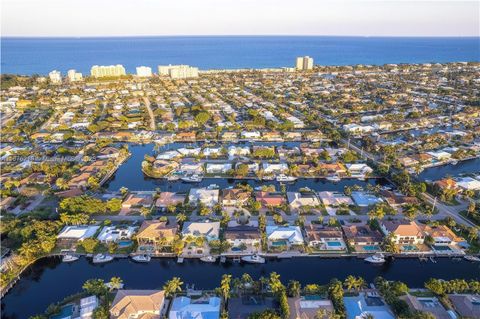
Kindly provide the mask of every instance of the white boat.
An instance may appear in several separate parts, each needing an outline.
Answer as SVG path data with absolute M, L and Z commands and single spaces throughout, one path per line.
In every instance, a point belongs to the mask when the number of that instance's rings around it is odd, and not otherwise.
M 137 262 L 150 262 L 151 258 L 151 256 L 147 254 L 143 254 L 139 255 L 136 255 L 132 257 L 132 261 L 133 260 Z
M 384 255 L 382 254 L 376 254 L 371 256 L 370 256 L 366 258 L 365 257 L 365 261 L 370 262 L 368 263 L 373 263 L 377 264 L 384 263 L 386 261 Z
M 275 179 L 275 177 L 273 176 L 264 176 L 263 175 L 262 180 L 269 181 L 271 181 Z
M 246 256 L 242 257 L 241 260 L 248 263 L 254 263 L 261 264 L 265 263 L 265 258 L 261 257 L 256 254 L 248 256 Z
M 337 182 L 341 181 L 340 177 L 339 177 L 336 175 L 329 175 L 331 176 L 327 176 L 326 179 L 327 180 L 335 182 Z
M 453 165 L 457 165 L 458 163 L 458 161 L 456 160 L 454 160 L 450 163 Z
M 168 177 L 167 175 L 167 180 L 170 181 L 175 181 L 180 179 L 181 178 L 177 175 L 169 175 Z
M 472 262 L 480 262 L 480 258 L 475 256 L 470 255 L 466 255 L 465 254 L 464 259 Z
M 96 254 L 93 258 L 93 263 L 104 263 L 112 261 L 115 258 L 111 256 L 110 255 L 102 254 Z
M 289 176 L 282 174 L 281 174 L 277 176 L 276 179 L 279 182 L 292 182 L 297 180 L 297 178 L 293 176 Z
M 186 176 L 181 178 L 182 180 L 182 181 L 195 183 L 197 182 L 201 182 L 203 178 L 201 176 L 194 174 L 196 175 Z
M 67 254 L 63 256 L 62 261 L 63 262 L 73 262 L 79 259 L 79 257 L 69 254 Z
M 212 256 L 203 256 L 205 257 L 201 257 L 200 260 L 204 262 L 212 263 L 216 261 L 217 258 Z
M 208 186 L 207 187 L 208 190 L 213 190 L 221 188 L 218 186 L 220 185 L 215 184 L 211 184 Z

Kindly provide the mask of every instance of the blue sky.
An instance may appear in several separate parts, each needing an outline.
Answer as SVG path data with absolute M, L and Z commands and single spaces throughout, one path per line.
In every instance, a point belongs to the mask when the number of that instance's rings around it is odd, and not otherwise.
M 480 1 L 420 1 L 316 0 L 115 0 L 1 0 L 1 36 L 123 36 L 146 35 L 349 35 L 372 36 L 480 36 Z

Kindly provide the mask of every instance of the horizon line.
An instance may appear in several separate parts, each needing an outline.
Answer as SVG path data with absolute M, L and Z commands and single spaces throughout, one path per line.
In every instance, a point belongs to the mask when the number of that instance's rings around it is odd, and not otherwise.
M 330 35 L 318 34 L 318 35 L 302 34 L 237 34 L 232 35 L 228 34 L 179 34 L 177 35 L 0 35 L 0 39 L 7 38 L 79 38 L 77 39 L 86 38 L 136 38 L 143 37 L 147 38 L 162 37 L 237 37 L 342 37 L 371 38 L 480 38 L 480 35 Z

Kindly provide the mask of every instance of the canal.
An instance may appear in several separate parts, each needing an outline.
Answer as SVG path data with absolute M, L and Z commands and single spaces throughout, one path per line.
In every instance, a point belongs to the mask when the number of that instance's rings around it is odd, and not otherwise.
M 455 165 L 451 164 L 439 166 L 428 168 L 419 174 L 418 178 L 423 181 L 428 180 L 435 181 L 446 177 L 447 176 L 455 177 L 461 174 L 465 174 L 480 173 L 480 158 L 471 159 L 459 162 Z
M 2 300 L 2 319 L 22 319 L 43 312 L 49 304 L 60 301 L 65 297 L 80 291 L 83 283 L 90 278 L 101 278 L 107 281 L 114 276 L 122 277 L 126 289 L 161 289 L 165 281 L 175 276 L 180 277 L 185 284 L 193 284 L 200 289 L 211 289 L 217 287 L 223 274 L 228 273 L 236 277 L 248 272 L 255 280 L 262 276 L 268 276 L 270 272 L 276 272 L 280 274 L 282 281 L 286 282 L 291 279 L 299 280 L 302 284 L 313 283 L 326 284 L 333 278 L 343 279 L 349 275 L 361 276 L 371 283 L 376 276 L 382 276 L 390 280 L 400 280 L 412 287 L 423 287 L 423 283 L 430 278 L 452 279 L 457 278 L 480 280 L 480 269 L 478 264 L 444 258 L 436 258 L 437 263 L 421 262 L 417 259 L 398 259 L 383 265 L 373 265 L 356 258 L 325 258 L 304 257 L 284 260 L 269 260 L 264 264 L 259 265 L 245 264 L 215 264 L 203 263 L 197 260 L 187 260 L 182 264 L 177 264 L 174 259 L 153 259 L 150 263 L 144 264 L 135 263 L 128 259 L 123 259 L 102 265 L 94 265 L 85 257 L 71 264 L 62 263 L 59 258 L 47 258 L 39 261 L 29 269 Z
M 159 187 L 161 191 L 186 192 L 193 187 L 205 187 L 211 184 L 216 184 L 221 188 L 225 188 L 236 185 L 238 182 L 247 183 L 253 187 L 273 184 L 279 189 L 280 183 L 273 181 L 243 180 L 231 179 L 205 178 L 199 183 L 188 183 L 181 181 L 168 181 L 165 179 L 154 179 L 144 175 L 141 170 L 141 163 L 146 155 L 154 155 L 154 144 L 136 145 L 131 144 L 128 149 L 131 153 L 131 157 L 124 163 L 120 167 L 112 177 L 104 186 L 110 191 L 118 191 L 121 187 L 125 187 L 132 191 L 152 191 Z M 343 191 L 345 186 L 349 186 L 358 185 L 363 187 L 369 184 L 374 185 L 378 183 L 385 184 L 384 180 L 374 178 L 363 181 L 356 179 L 344 179 L 338 182 L 332 182 L 325 179 L 299 178 L 296 182 L 286 184 L 287 191 L 295 191 L 306 186 L 315 191 Z M 186 143 L 173 143 L 166 146 L 162 146 L 162 150 L 167 148 L 171 150 L 194 145 Z M 297 146 L 294 141 L 292 146 L 288 144 L 289 147 Z M 271 143 L 269 144 L 281 144 L 283 143 Z M 283 146 L 287 146 L 284 142 Z

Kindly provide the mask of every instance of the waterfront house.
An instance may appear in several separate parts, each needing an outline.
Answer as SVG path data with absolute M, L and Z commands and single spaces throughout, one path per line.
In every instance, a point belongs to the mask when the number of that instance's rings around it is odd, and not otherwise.
M 366 207 L 375 205 L 384 201 L 380 198 L 370 193 L 366 193 L 361 191 L 355 191 L 353 192 L 352 192 L 351 196 L 355 204 L 360 207 Z
M 353 205 L 353 201 L 350 197 L 346 196 L 342 193 L 333 192 L 327 191 L 323 191 L 318 193 L 318 195 L 322 202 L 325 206 L 336 207 L 340 206 L 341 205 Z
M 220 319 L 220 313 L 221 299 L 218 297 L 206 297 L 194 300 L 188 297 L 182 296 L 174 298 L 168 316 L 169 319 L 184 319 L 188 318 L 205 319 Z
M 458 178 L 456 184 L 458 188 L 464 191 L 466 190 L 479 191 L 480 189 L 480 181 L 471 177 L 461 177 L 463 178 Z
M 122 203 L 122 206 L 120 214 L 123 215 L 127 214 L 135 210 L 139 210 L 143 207 L 146 208 L 150 208 L 153 204 L 153 197 L 151 193 L 130 193 L 125 199 Z
M 159 154 L 156 157 L 157 160 L 164 160 L 168 161 L 173 160 L 177 158 L 181 157 L 181 155 L 178 151 L 174 150 L 170 150 L 172 151 L 166 151 Z
M 202 152 L 203 156 L 208 157 L 217 157 L 221 155 L 222 155 L 222 148 L 218 147 L 212 148 L 214 147 L 207 147 L 202 150 Z
M 110 319 L 117 319 L 146 318 L 153 319 L 160 319 L 166 310 L 165 295 L 163 290 L 118 290 L 110 308 Z
M 218 189 L 196 188 L 191 188 L 189 194 L 189 198 L 188 196 L 189 203 L 196 205 L 196 204 L 201 203 L 207 207 L 211 207 L 215 206 L 218 202 L 219 195 L 219 191 Z
M 113 147 L 109 146 L 110 147 L 106 147 L 100 150 L 97 155 L 97 158 L 102 159 L 117 159 L 120 153 L 118 148 Z
M 247 156 L 249 156 L 251 152 L 249 147 L 247 146 L 242 147 L 240 146 L 233 146 L 233 145 L 228 147 L 227 153 L 230 159 L 232 159 L 236 157 Z
M 190 148 L 190 147 L 188 148 L 180 148 L 176 151 L 179 153 L 183 156 L 190 156 L 188 157 L 194 156 L 192 157 L 199 155 L 201 151 L 201 148 L 197 147 Z
M 165 222 L 161 222 L 156 220 L 147 220 L 143 222 L 136 235 L 136 239 L 138 243 L 139 248 L 142 247 L 142 251 L 153 251 L 153 252 L 162 250 L 163 247 L 168 246 L 174 239 L 177 234 L 178 230 L 177 225 L 169 225 Z
M 238 138 L 238 134 L 235 132 L 224 132 L 222 135 L 222 140 L 227 141 L 236 141 Z
M 434 249 L 441 253 L 443 251 L 451 251 L 460 250 L 458 245 L 466 240 L 456 235 L 451 229 L 444 225 L 430 226 L 426 225 L 422 225 L 423 231 L 426 236 L 430 236 L 433 241 L 432 245 Z M 445 250 L 446 246 L 449 249 Z
M 360 293 L 358 296 L 351 296 L 343 298 L 346 310 L 346 319 L 360 319 L 365 318 L 369 314 L 376 319 L 394 319 L 395 317 L 389 306 L 380 298 L 379 293 L 375 291 L 373 292 L 368 291 Z
M 186 194 L 183 194 L 171 192 L 161 192 L 157 199 L 155 203 L 155 206 L 160 209 L 166 209 L 168 206 L 173 205 L 173 206 L 184 203 L 186 199 Z
M 284 132 L 284 138 L 285 140 L 294 141 L 300 141 L 302 138 L 302 133 L 300 132 Z
M 291 210 L 295 211 L 301 208 L 306 207 L 312 207 L 310 208 L 316 207 L 320 205 L 320 202 L 316 195 L 312 192 L 287 192 L 287 199 Z
M 424 231 L 424 226 L 419 224 L 415 221 L 401 220 L 382 220 L 380 223 L 380 227 L 382 231 L 385 235 L 393 234 L 393 242 L 397 245 L 402 252 L 413 252 L 427 250 L 425 246 L 423 245 L 425 240 L 426 235 Z
M 406 196 L 398 192 L 395 192 L 387 190 L 383 190 L 379 193 L 383 198 L 390 206 L 394 208 L 398 208 L 408 204 L 418 204 L 418 199 L 415 197 L 410 196 Z
M 137 227 L 122 225 L 118 225 L 114 226 L 107 226 L 103 228 L 97 238 L 100 242 L 105 243 L 117 243 L 121 241 L 130 241 L 135 232 L 136 228 Z
M 309 246 L 317 250 L 328 251 L 341 251 L 346 250 L 346 245 L 343 239 L 343 234 L 340 228 L 334 227 L 329 227 L 315 224 L 311 224 L 305 227 L 306 240 Z
M 57 240 L 59 244 L 64 244 L 66 245 L 70 244 L 74 244 L 79 241 L 82 241 L 87 238 L 92 238 L 97 232 L 101 226 L 78 225 L 72 225 L 70 226 L 65 226 L 60 232 L 57 236 Z
M 257 251 L 260 246 L 261 236 L 257 225 L 237 225 L 232 227 L 230 226 L 225 229 L 224 235 L 224 239 L 232 246 L 231 251 L 233 253 L 251 253 Z
M 451 178 L 445 178 L 434 182 L 434 186 L 435 186 L 441 190 L 443 190 L 448 189 L 446 190 L 456 189 L 457 187 L 456 181 Z
M 189 162 L 183 162 L 180 166 L 180 171 L 184 172 L 187 174 L 202 174 L 204 171 L 204 167 L 203 163 Z
M 340 163 L 319 163 L 318 167 L 320 171 L 325 173 L 325 175 L 330 175 L 345 176 L 346 174 L 346 169 L 344 165 Z
M 266 231 L 268 246 L 272 248 L 281 247 L 288 247 L 296 245 L 303 245 L 304 243 L 302 232 L 299 226 L 286 226 L 268 225 L 266 227 Z
M 358 225 L 355 224 L 351 225 L 346 225 L 341 227 L 343 231 L 346 239 L 350 247 L 354 249 L 357 252 L 371 253 L 372 252 L 379 251 L 383 238 L 382 234 L 376 230 L 372 230 L 368 225 L 362 224 Z
M 449 294 L 448 297 L 453 307 L 458 314 L 463 318 L 480 318 L 480 294 Z
M 248 173 L 256 173 L 259 169 L 259 164 L 254 162 L 237 162 L 235 165 L 235 169 L 238 169 L 240 165 L 247 165 L 248 171 Z
M 398 159 L 398 160 L 400 164 L 407 168 L 415 166 L 419 164 L 419 161 L 416 159 L 412 157 L 408 156 L 405 156 Z
M 238 206 L 245 205 L 247 202 L 251 197 L 251 196 L 250 192 L 248 192 L 242 189 L 224 189 L 220 192 L 222 192 L 222 205 L 227 206 Z
M 263 170 L 265 174 L 271 174 L 276 173 L 276 174 L 289 172 L 288 171 L 288 164 L 286 163 L 273 163 L 263 162 L 262 165 Z
M 180 132 L 176 134 L 175 139 L 176 141 L 183 142 L 195 142 L 196 140 L 196 133 L 194 132 Z
M 327 314 L 334 314 L 334 309 L 332 301 L 328 299 L 324 299 L 318 296 L 313 296 L 314 298 L 309 297 L 305 296 L 298 297 L 288 298 L 288 302 L 290 310 L 290 315 L 289 319 L 326 319 L 331 317 Z M 319 316 L 319 311 L 324 311 L 328 313 L 324 316 Z
M 351 177 L 356 178 L 365 178 L 373 172 L 372 168 L 365 164 L 346 164 L 346 167 Z
M 276 207 L 284 205 L 286 202 L 284 195 L 281 193 L 260 191 L 255 193 L 255 198 L 257 202 L 261 203 L 262 207 L 265 208 L 272 207 Z
M 241 134 L 242 139 L 252 140 L 256 140 L 260 139 L 261 135 L 259 131 L 242 131 Z
M 207 163 L 206 166 L 206 173 L 211 174 L 225 174 L 230 170 L 232 169 L 232 164 L 230 163 Z
M 424 313 L 429 313 L 437 319 L 453 319 L 450 315 L 440 302 L 437 297 L 418 297 L 407 293 L 407 294 L 399 298 L 405 301 L 413 312 L 418 311 Z
M 208 241 L 215 240 L 219 238 L 220 226 L 220 222 L 211 222 L 208 221 L 204 222 L 185 222 L 183 226 L 182 235 L 184 238 L 189 236 L 194 237 L 203 237 Z

